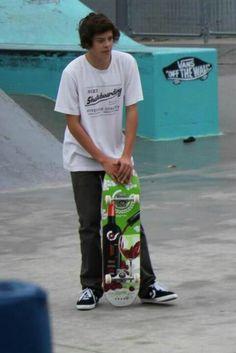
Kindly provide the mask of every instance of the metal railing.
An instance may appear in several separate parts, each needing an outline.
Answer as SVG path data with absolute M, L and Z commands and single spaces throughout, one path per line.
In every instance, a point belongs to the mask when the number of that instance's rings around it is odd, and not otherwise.
M 123 31 L 132 36 L 136 35 L 153 37 L 157 36 L 178 37 L 202 37 L 206 43 L 211 36 L 236 36 L 236 0 L 111 0 L 107 1 L 87 0 L 82 1 L 95 10 L 106 13 Z

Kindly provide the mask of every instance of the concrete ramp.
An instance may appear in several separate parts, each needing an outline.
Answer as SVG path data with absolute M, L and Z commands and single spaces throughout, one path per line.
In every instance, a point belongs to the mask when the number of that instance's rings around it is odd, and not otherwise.
M 62 0 L 58 1 L 50 0 L 14 0 L 13 2 L 8 0 L 1 0 L 0 23 L 1 36 L 0 39 L 0 46 L 3 48 L 12 48 L 16 49 L 20 47 L 31 49 L 48 48 L 55 49 L 59 47 L 71 50 L 73 48 L 78 50 L 80 40 L 77 32 L 79 21 L 86 16 L 93 10 L 88 7 L 78 0 Z M 122 33 L 119 42 L 118 47 L 126 50 L 144 47 Z
M 54 111 L 55 101 L 48 97 L 39 95 L 19 94 L 8 94 L 10 98 L 11 98 L 24 110 L 35 120 L 47 130 L 55 137 L 62 143 L 64 139 L 64 133 L 66 126 L 66 120 L 63 114 Z
M 66 172 L 64 172 L 62 164 L 62 145 L 51 133 L 38 123 L 25 111 L 19 106 L 8 96 L 4 92 L 0 90 L 0 190 L 15 188 L 36 187 L 40 187 L 47 184 L 54 185 L 69 182 L 69 178 Z

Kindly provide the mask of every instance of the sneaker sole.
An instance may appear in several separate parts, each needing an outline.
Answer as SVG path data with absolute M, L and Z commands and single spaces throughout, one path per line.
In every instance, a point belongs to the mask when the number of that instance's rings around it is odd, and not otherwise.
M 145 304 L 149 304 L 147 303 L 154 304 L 161 303 L 170 301 L 174 300 L 178 298 L 177 294 L 172 294 L 170 295 L 161 297 L 152 299 L 147 299 L 141 298 L 141 302 Z
M 94 305 L 87 305 L 79 306 L 81 305 L 76 305 L 77 310 L 90 310 L 95 308 L 96 306 L 96 304 L 92 304 Z

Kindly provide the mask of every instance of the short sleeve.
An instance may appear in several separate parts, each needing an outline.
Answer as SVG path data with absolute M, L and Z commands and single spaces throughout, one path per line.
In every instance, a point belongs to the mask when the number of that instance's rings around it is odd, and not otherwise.
M 75 115 L 80 115 L 79 99 L 78 88 L 75 81 L 71 75 L 67 70 L 64 70 L 61 78 L 55 105 L 55 111 L 57 111 L 61 113 Z
M 139 101 L 143 100 L 143 95 L 140 77 L 138 67 L 136 61 L 133 57 L 130 56 L 130 60 L 128 61 L 126 69 L 125 90 L 125 105 L 128 106 L 136 103 Z

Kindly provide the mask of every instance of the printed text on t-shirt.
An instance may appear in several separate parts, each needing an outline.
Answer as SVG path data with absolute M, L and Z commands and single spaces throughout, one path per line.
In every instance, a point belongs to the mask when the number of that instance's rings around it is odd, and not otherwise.
M 115 88 L 114 87 L 113 91 L 108 91 L 110 92 L 104 93 L 102 92 L 98 93 L 98 90 L 93 90 L 94 94 L 96 91 L 96 95 L 92 96 L 93 95 L 88 96 L 86 106 L 96 105 L 102 101 L 108 100 L 110 99 L 114 99 L 112 98 L 117 97 L 119 98 L 121 96 L 122 88 L 117 89 Z

